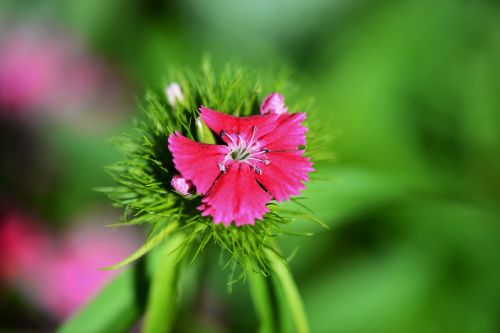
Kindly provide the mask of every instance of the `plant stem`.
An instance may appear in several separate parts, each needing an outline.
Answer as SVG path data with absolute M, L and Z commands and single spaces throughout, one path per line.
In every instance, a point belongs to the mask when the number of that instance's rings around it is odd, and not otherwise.
M 273 270 L 285 297 L 292 315 L 293 320 L 297 333 L 309 333 L 309 329 L 307 319 L 301 297 L 292 276 L 286 261 L 280 256 L 272 250 L 267 249 L 265 250 L 270 262 L 272 270 Z
M 249 281 L 249 285 L 252 298 L 256 311 L 260 321 L 259 333 L 272 333 L 275 331 L 274 326 L 273 309 L 270 297 L 270 292 L 266 277 L 264 277 L 261 273 L 250 270 L 247 275 Z
M 144 333 L 165 333 L 170 331 L 172 327 L 176 310 L 177 285 L 180 257 L 183 253 L 179 247 L 182 243 L 185 237 L 184 233 L 178 232 L 167 238 L 165 246 L 161 250 L 154 253 L 156 256 L 153 261 L 154 266 L 151 279 L 151 284 L 142 331 Z

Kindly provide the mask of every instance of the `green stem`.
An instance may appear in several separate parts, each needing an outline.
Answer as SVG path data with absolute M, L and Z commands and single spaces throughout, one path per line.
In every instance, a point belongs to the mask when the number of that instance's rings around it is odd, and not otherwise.
M 270 297 L 270 292 L 266 277 L 263 276 L 260 272 L 256 272 L 252 270 L 247 274 L 249 281 L 249 285 L 252 298 L 256 311 L 260 321 L 259 333 L 271 333 L 275 331 L 274 326 L 273 309 Z
M 274 251 L 267 249 L 266 254 L 270 262 L 271 267 L 275 274 L 275 276 L 278 280 L 287 302 L 292 315 L 293 320 L 297 333 L 309 333 L 309 329 L 307 319 L 301 297 L 292 276 L 286 261 Z
M 176 310 L 177 284 L 180 257 L 183 253 L 179 247 L 185 239 L 185 233 L 178 232 L 167 238 L 165 247 L 155 253 L 156 257 L 153 261 L 154 267 L 152 274 L 151 283 L 142 332 L 145 333 L 165 333 L 170 331 L 172 327 Z

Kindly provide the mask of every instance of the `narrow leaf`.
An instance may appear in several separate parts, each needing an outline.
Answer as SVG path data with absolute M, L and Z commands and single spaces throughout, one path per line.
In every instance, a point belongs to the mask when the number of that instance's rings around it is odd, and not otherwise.
M 155 235 L 148 240 L 147 240 L 145 244 L 138 249 L 131 255 L 125 259 L 115 265 L 102 268 L 104 270 L 114 270 L 125 266 L 133 262 L 141 257 L 147 253 L 161 242 L 170 234 L 178 228 L 178 222 L 170 223 Z

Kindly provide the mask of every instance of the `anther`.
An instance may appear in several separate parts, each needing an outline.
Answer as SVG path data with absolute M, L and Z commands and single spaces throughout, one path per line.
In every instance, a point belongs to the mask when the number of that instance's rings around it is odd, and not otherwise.
M 271 151 L 267 148 L 263 148 L 262 151 L 262 152 L 267 153 Z
M 225 168 L 224 164 L 220 163 L 217 165 L 219 166 L 219 170 L 222 172 L 226 172 L 226 168 Z
M 262 171 L 259 167 L 255 166 L 254 165 L 254 170 L 260 175 L 262 175 Z

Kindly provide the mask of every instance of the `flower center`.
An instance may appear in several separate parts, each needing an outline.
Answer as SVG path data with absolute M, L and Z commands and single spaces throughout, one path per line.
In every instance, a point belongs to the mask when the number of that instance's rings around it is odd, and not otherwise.
M 227 171 L 226 164 L 231 161 L 236 161 L 236 162 L 249 164 L 258 174 L 262 174 L 262 170 L 258 165 L 261 163 L 268 166 L 269 161 L 265 159 L 265 155 L 261 155 L 269 152 L 269 149 L 261 148 L 259 142 L 254 140 L 257 128 L 254 126 L 251 138 L 248 142 L 238 134 L 229 134 L 224 131 L 221 133 L 221 137 L 226 136 L 229 140 L 227 145 L 228 149 L 228 153 L 219 165 L 219 169 L 223 172 Z
M 232 159 L 238 161 L 242 161 L 249 157 L 252 154 L 245 149 L 234 149 L 236 150 L 232 150 L 230 153 Z

